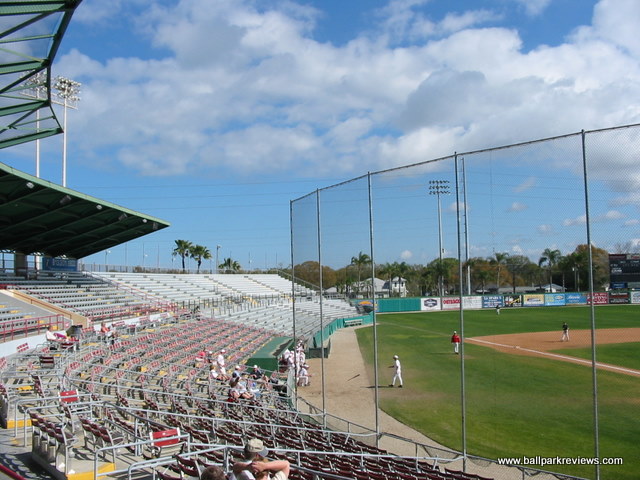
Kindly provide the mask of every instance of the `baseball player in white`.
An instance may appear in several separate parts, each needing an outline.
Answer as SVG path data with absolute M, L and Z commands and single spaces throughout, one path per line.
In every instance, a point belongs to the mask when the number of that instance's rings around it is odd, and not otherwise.
M 391 387 L 394 387 L 397 379 L 399 382 L 399 388 L 403 388 L 403 382 L 401 374 L 401 363 L 400 363 L 398 355 L 394 355 L 394 365 L 393 365 L 388 368 L 393 368 L 395 369 L 395 373 L 393 379 L 392 384 L 388 385 Z

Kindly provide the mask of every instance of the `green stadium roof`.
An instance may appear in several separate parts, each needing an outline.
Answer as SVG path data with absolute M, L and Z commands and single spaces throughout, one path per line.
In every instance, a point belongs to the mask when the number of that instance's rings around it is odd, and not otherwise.
M 54 257 L 64 256 L 79 259 L 168 227 L 169 223 L 60 186 L 14 169 L 0 162 L 0 250 L 18 252 L 26 254 L 39 254 Z
M 0 148 L 11 146 L 61 133 L 62 129 L 52 107 L 51 90 L 51 66 L 65 31 L 74 12 L 82 0 L 16 0 L 14 1 L 0 1 L 0 17 L 2 21 L 0 28 Z

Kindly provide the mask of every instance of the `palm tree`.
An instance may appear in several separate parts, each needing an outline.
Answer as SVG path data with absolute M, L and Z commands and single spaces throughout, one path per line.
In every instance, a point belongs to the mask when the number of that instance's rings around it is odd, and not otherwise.
M 230 258 L 226 258 L 218 267 L 219 268 L 226 272 L 231 272 L 235 273 L 241 269 L 241 268 L 240 264 L 236 261 Z
M 391 297 L 391 285 L 393 276 L 392 265 L 393 264 L 387 263 L 376 267 L 376 272 L 382 278 L 386 279 L 388 288 L 388 297 Z
M 490 261 L 496 265 L 497 265 L 496 288 L 499 293 L 500 286 L 500 279 L 501 267 L 506 264 L 510 253 L 504 252 L 497 252 L 494 254 L 495 258 Z
M 560 250 L 547 248 L 543 251 L 537 265 L 541 267 L 546 264 L 548 270 L 549 276 L 549 291 L 551 291 L 552 277 L 552 272 L 554 268 L 560 260 L 562 256 Z
M 182 267 L 183 273 L 185 270 L 185 258 L 190 255 L 190 252 L 193 247 L 192 243 L 186 240 L 175 240 L 176 245 L 173 251 L 172 256 L 180 256 L 182 260 Z
M 490 272 L 487 270 L 479 270 L 475 272 L 475 276 L 481 283 L 482 292 L 483 294 L 486 292 L 485 285 L 490 276 Z
M 371 263 L 371 259 L 369 255 L 364 253 L 360 251 L 357 257 L 352 257 L 350 265 L 352 265 L 356 267 L 358 274 L 358 291 L 360 290 L 361 274 L 362 267 L 366 266 L 366 265 Z
M 200 267 L 203 260 L 208 260 L 212 258 L 211 252 L 207 247 L 200 245 L 193 245 L 190 250 L 189 254 L 191 258 L 195 259 L 197 263 L 197 273 L 199 273 Z

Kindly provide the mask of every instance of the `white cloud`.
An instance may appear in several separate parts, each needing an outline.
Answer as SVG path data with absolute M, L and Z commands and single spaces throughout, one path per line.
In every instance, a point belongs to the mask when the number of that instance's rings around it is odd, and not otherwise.
M 524 204 L 517 202 L 513 202 L 507 211 L 512 212 L 519 212 L 528 209 L 528 206 Z
M 624 217 L 624 214 L 616 210 L 610 210 L 606 212 L 593 218 L 592 221 L 598 222 L 602 222 L 612 220 L 616 220 L 620 219 Z
M 565 219 L 563 222 L 563 226 L 568 226 L 585 225 L 586 223 L 586 215 L 581 215 L 577 217 L 572 219 Z
M 523 6 L 528 15 L 535 16 L 540 15 L 547 7 L 551 2 L 551 0 L 514 0 Z
M 640 121 L 640 110 L 628 99 L 640 97 L 640 38 L 635 33 L 640 3 L 630 0 L 601 0 L 594 11 L 593 26 L 582 28 L 565 44 L 522 52 L 522 41 L 515 29 L 481 27 L 498 18 L 495 12 L 473 10 L 445 16 L 440 22 L 429 19 L 418 11 L 426 0 L 399 0 L 388 3 L 380 30 L 356 37 L 339 47 L 312 39 L 319 11 L 290 2 L 259 7 L 252 1 L 194 0 L 140 10 L 147 1 L 113 3 L 116 12 L 131 14 L 136 6 L 138 35 L 153 39 L 151 47 L 163 52 L 163 58 L 116 58 L 100 62 L 77 50 L 58 58 L 57 69 L 83 83 L 81 108 L 68 118 L 75 142 L 89 160 L 101 149 L 118 151 L 109 159 L 148 176 L 191 171 L 214 171 L 220 168 L 256 173 L 300 167 L 295 173 L 335 171 L 343 176 L 418 162 L 459 151 L 481 148 L 593 128 Z M 109 12 L 98 8 L 99 1 L 88 0 L 77 9 L 87 23 L 107 18 Z M 543 11 L 548 0 L 522 2 L 533 16 Z M 626 162 L 625 178 L 640 178 L 640 162 Z M 620 161 L 613 158 L 597 175 L 608 175 Z M 535 185 L 532 177 L 515 189 L 520 192 Z
M 630 219 L 626 221 L 625 221 L 623 225 L 629 227 L 635 226 L 639 224 L 640 224 L 640 221 L 637 219 Z
M 519 193 L 530 189 L 536 186 L 537 182 L 536 178 L 534 177 L 530 177 L 513 189 L 514 192 Z
M 413 257 L 413 253 L 412 252 L 408 250 L 405 250 L 401 252 L 400 257 L 403 261 L 407 261 L 411 259 Z
M 540 234 L 547 235 L 554 233 L 552 232 L 554 231 L 552 226 L 547 224 L 542 224 L 538 226 L 537 229 Z

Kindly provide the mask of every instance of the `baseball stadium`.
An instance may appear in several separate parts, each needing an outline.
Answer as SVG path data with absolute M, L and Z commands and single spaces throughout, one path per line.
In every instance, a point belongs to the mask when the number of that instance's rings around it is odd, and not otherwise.
M 206 478 L 267 478 L 258 471 L 293 480 L 396 480 L 637 479 L 640 471 L 638 410 L 640 399 L 640 256 L 632 232 L 612 228 L 602 220 L 632 218 L 633 205 L 603 186 L 628 181 L 610 165 L 638 161 L 640 125 L 624 125 L 451 155 L 366 174 L 290 200 L 291 268 L 277 271 L 198 271 L 165 271 L 132 267 L 93 269 L 81 259 L 171 227 L 168 222 L 0 164 L 0 247 L 3 256 L 0 277 L 0 478 L 85 480 L 90 478 L 183 480 Z M 4 51 L 0 147 L 9 148 L 63 132 L 52 106 L 51 66 L 78 2 L 46 0 L 38 2 L 0 2 L 5 35 L 14 44 L 38 41 L 27 61 L 19 48 Z M 389 262 L 389 251 L 412 251 L 406 262 Z M 176 241 L 175 256 L 188 256 L 188 247 Z M 563 256 L 554 244 L 578 245 Z M 44 96 L 20 95 L 36 85 Z M 532 259 L 541 240 L 551 246 Z M 33 36 L 33 24 L 49 33 Z M 247 452 L 262 456 L 258 467 Z

